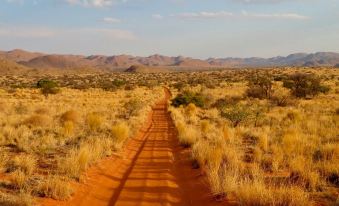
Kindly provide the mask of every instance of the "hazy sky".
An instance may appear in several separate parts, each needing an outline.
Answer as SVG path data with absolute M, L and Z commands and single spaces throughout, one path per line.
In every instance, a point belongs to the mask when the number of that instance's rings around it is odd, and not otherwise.
M 339 52 L 339 0 L 0 0 L 0 50 L 10 50 L 15 48 L 52 53 L 95 54 L 104 54 L 108 55 L 123 54 L 146 56 L 157 53 L 165 55 L 176 56 L 181 55 L 201 58 L 216 57 L 246 57 L 251 56 L 268 57 L 299 52 L 305 52 L 328 51 Z

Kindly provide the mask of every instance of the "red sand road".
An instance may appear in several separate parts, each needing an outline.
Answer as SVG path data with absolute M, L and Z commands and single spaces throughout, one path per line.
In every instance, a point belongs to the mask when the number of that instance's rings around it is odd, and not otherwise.
M 164 205 L 183 206 L 192 205 L 196 206 L 203 205 L 223 205 L 213 200 L 209 193 L 208 188 L 198 170 L 191 169 L 191 163 L 189 159 L 189 152 L 182 149 L 179 145 L 176 136 L 176 131 L 173 123 L 167 110 L 166 103 L 169 97 L 169 91 L 165 88 L 166 98 L 156 104 L 153 109 L 152 113 L 146 126 L 135 138 L 131 139 L 125 148 L 122 157 L 110 157 L 98 163 L 98 165 L 88 170 L 87 175 L 87 179 L 85 184 L 77 184 L 74 196 L 68 202 L 62 202 L 46 199 L 42 203 L 46 205 L 87 206 L 100 206 L 115 205 L 119 206 L 140 205 Z

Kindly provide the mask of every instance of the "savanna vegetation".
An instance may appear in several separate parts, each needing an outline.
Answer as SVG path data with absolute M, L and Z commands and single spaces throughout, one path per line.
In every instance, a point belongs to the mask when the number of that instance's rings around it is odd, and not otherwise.
M 177 82 L 172 85 L 172 92 L 175 96 L 171 103 L 171 114 L 177 128 L 179 141 L 183 147 L 190 148 L 193 168 L 200 169 L 201 174 L 205 176 L 211 192 L 216 200 L 235 202 L 240 205 L 334 205 L 338 203 L 339 181 L 339 118 L 338 114 L 339 96 L 339 81 L 338 70 L 330 69 L 271 69 L 267 70 L 244 70 L 233 72 L 221 72 L 216 76 L 212 73 L 208 73 L 205 78 L 193 82 Z
M 241 69 L 214 71 L 134 74 L 124 73 L 74 74 L 60 75 L 0 76 L 0 205 L 35 205 L 37 197 L 47 197 L 59 200 L 67 200 L 73 193 L 70 181 L 86 182 L 86 170 L 103 158 L 123 150 L 124 143 L 141 128 L 153 104 L 164 96 L 162 85 L 171 89 L 172 99 L 169 103 L 171 115 L 177 129 L 179 142 L 185 150 L 189 151 L 193 169 L 198 170 L 205 178 L 211 194 L 217 201 L 231 201 L 239 205 L 335 205 L 339 192 L 339 138 L 338 134 L 339 114 L 339 73 L 336 69 L 281 68 L 277 69 Z
M 86 169 L 95 164 L 101 159 L 120 151 L 128 138 L 134 135 L 141 128 L 151 109 L 151 105 L 163 97 L 163 88 L 157 85 L 150 87 L 133 84 L 127 86 L 125 82 L 114 77 L 109 84 L 99 79 L 91 84 L 98 84 L 92 88 L 87 88 L 86 82 L 94 80 L 90 78 L 77 76 L 77 80 L 63 76 L 52 79 L 47 76 L 42 77 L 1 77 L 0 102 L 0 205 L 38 205 L 37 197 L 47 197 L 59 200 L 65 200 L 71 197 L 73 190 L 70 184 L 71 181 L 86 181 Z

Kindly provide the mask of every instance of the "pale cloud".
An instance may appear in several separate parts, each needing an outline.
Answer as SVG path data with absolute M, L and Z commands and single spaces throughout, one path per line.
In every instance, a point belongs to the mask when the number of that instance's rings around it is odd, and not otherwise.
M 246 11 L 242 11 L 241 13 L 233 13 L 225 11 L 215 12 L 208 12 L 204 11 L 206 12 L 191 12 L 174 14 L 170 15 L 170 17 L 174 17 L 182 19 L 206 19 L 235 18 L 239 18 L 260 19 L 275 19 L 296 20 L 307 20 L 311 18 L 308 16 L 303 15 L 295 13 L 288 12 L 286 13 L 250 13 Z
M 152 17 L 153 19 L 157 19 L 160 20 L 164 18 L 164 16 L 159 14 L 153 14 Z
M 16 3 L 23 4 L 24 2 L 24 0 L 5 0 L 9 3 Z
M 133 32 L 127 30 L 115 29 L 111 29 L 89 28 L 65 29 L 47 28 L 42 28 L 32 27 L 28 28 L 20 27 L 4 27 L 0 29 L 0 37 L 23 38 L 34 38 L 38 39 L 43 38 L 71 37 L 82 36 L 89 36 L 104 37 L 108 39 L 117 40 L 133 40 L 138 39 Z
M 105 37 L 109 39 L 131 40 L 135 40 L 137 39 L 136 35 L 132 32 L 128 30 L 116 29 L 108 29 L 90 28 L 83 28 L 79 29 L 76 29 L 64 32 L 67 33 L 78 34 L 96 35 L 100 35 Z
M 117 3 L 123 3 L 128 1 L 126 0 L 63 0 L 67 3 L 73 5 L 78 5 L 86 7 L 93 7 L 100 8 L 109 7 Z
M 122 21 L 119 19 L 110 17 L 106 17 L 102 19 L 103 22 L 112 24 L 116 23 L 120 23 Z
M 240 3 L 249 4 L 256 4 L 269 3 L 267 4 L 274 3 L 288 2 L 299 1 L 303 1 L 301 0 L 233 0 L 231 1 Z
M 242 15 L 246 17 L 253 18 L 258 18 L 275 19 L 282 19 L 299 20 L 307 20 L 311 18 L 308 16 L 303 15 L 294 13 L 270 13 L 272 14 L 266 13 L 249 13 L 246 11 L 242 11 Z
M 173 17 L 177 17 L 183 19 L 206 19 L 221 18 L 230 17 L 234 15 L 233 13 L 225 11 L 213 12 L 208 12 L 202 11 L 204 12 L 190 12 L 174 14 L 170 15 Z
M 0 28 L 0 36 L 3 37 L 7 37 L 26 38 L 45 38 L 52 37 L 57 33 L 55 32 L 57 31 L 46 28 L 32 28 L 14 27 L 2 27 L 4 28 Z

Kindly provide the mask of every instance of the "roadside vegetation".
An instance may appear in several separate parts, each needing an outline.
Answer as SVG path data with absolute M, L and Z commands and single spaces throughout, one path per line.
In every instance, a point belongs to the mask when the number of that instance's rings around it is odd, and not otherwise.
M 217 71 L 157 73 L 114 73 L 14 76 L 0 76 L 0 205 L 37 205 L 37 197 L 45 197 L 61 200 L 68 200 L 73 194 L 71 181 L 86 182 L 86 170 L 97 163 L 101 159 L 123 150 L 125 142 L 142 127 L 153 104 L 164 96 L 162 85 L 170 88 L 173 99 L 169 102 L 171 115 L 177 129 L 179 142 L 185 150 L 189 151 L 193 169 L 198 170 L 208 184 L 211 196 L 218 201 L 229 201 L 241 205 L 296 205 L 335 205 L 339 192 L 339 143 L 338 139 L 339 117 L 339 71 L 331 68 L 281 68 L 277 69 L 233 69 Z
M 86 182 L 86 169 L 95 164 L 101 159 L 119 152 L 123 147 L 124 143 L 140 129 L 151 110 L 151 106 L 163 96 L 163 88 L 156 86 L 151 89 L 145 86 L 136 85 L 126 89 L 123 81 L 112 80 L 110 87 L 96 88 L 80 88 L 82 84 L 74 82 L 71 86 L 66 86 L 61 77 L 53 79 L 46 77 L 32 79 L 26 78 L 27 82 L 20 87 L 4 86 L 0 87 L 0 205 L 34 205 L 38 203 L 35 197 L 46 197 L 58 200 L 68 200 L 74 192 L 69 182 L 75 181 Z M 2 76 L 2 83 L 7 84 L 6 79 Z M 69 81 L 66 77 L 65 82 Z
M 199 169 L 206 178 L 212 194 L 216 200 L 235 202 L 241 205 L 306 205 L 335 205 L 338 200 L 339 184 L 339 149 L 338 134 L 339 118 L 338 114 L 339 96 L 339 74 L 337 70 L 329 69 L 320 70 L 312 69 L 274 69 L 269 70 L 241 70 L 232 77 L 215 78 L 211 75 L 195 84 L 185 84 L 173 83 L 171 88 L 174 95 L 171 105 L 170 111 L 178 131 L 179 142 L 185 148 L 189 148 L 191 152 L 192 168 Z

